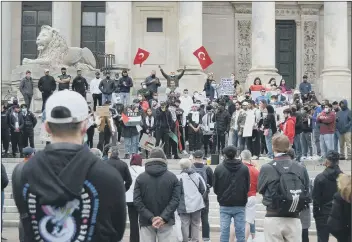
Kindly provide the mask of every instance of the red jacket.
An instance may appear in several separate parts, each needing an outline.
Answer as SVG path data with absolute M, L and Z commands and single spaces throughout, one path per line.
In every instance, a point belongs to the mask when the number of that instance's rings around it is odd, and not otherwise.
M 244 162 L 244 164 L 248 167 L 250 176 L 250 188 L 248 193 L 248 197 L 252 196 L 256 196 L 257 191 L 257 187 L 259 172 L 257 168 L 256 168 L 251 164 Z
M 294 143 L 295 129 L 296 117 L 288 117 L 285 123 L 280 124 L 280 128 L 289 139 L 290 144 L 292 144 Z
M 329 113 L 325 113 L 325 111 L 322 111 L 317 118 L 317 121 L 320 125 L 320 134 L 334 134 L 336 126 L 336 116 L 335 112 L 331 111 Z

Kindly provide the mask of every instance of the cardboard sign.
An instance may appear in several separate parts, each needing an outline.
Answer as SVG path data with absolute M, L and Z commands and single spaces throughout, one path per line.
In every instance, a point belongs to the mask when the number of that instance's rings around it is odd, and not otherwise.
M 247 112 L 244 128 L 243 133 L 243 137 L 252 137 L 253 127 L 255 123 L 255 114 L 252 112 Z
M 98 106 L 96 107 L 97 115 L 101 117 L 106 117 L 110 116 L 109 106 Z
M 219 95 L 223 95 L 232 96 L 234 95 L 234 80 L 233 80 L 230 78 L 221 78 L 220 85 L 220 90 L 218 90 Z
M 144 149 L 148 151 L 151 151 L 154 147 L 155 149 L 156 140 L 153 136 L 149 136 L 149 135 L 144 133 L 141 138 L 139 145 L 142 149 Z
M 128 122 L 124 124 L 127 126 L 136 126 L 141 124 L 141 117 L 140 113 L 136 112 L 129 112 L 127 113 L 128 121 Z

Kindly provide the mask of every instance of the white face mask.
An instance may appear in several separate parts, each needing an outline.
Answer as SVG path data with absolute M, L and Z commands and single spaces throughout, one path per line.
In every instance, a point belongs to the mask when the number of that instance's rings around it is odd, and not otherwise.
M 216 84 L 211 84 L 212 87 L 216 87 Z
M 267 113 L 263 113 L 263 117 L 266 118 L 268 114 Z
M 142 88 L 146 89 L 148 87 L 145 85 L 143 85 Z
M 324 110 L 327 114 L 330 110 L 329 108 L 325 108 Z

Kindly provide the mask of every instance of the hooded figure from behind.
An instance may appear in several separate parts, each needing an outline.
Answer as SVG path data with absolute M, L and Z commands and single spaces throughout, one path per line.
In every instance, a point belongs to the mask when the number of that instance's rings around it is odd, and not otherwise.
M 351 160 L 351 140 L 352 120 L 352 116 L 351 111 L 348 107 L 348 103 L 347 100 L 343 100 L 339 103 L 340 109 L 341 110 L 337 112 L 336 117 L 336 127 L 340 134 L 340 138 L 339 139 L 341 156 L 340 159 L 345 159 L 345 153 L 344 155 L 345 147 L 346 145 L 347 147 L 347 160 Z

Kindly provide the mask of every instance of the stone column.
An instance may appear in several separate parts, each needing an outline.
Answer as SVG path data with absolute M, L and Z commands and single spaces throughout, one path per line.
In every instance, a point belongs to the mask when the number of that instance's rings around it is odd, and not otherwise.
M 132 2 L 106 2 L 106 15 L 105 28 L 106 26 L 105 35 L 105 52 L 108 54 L 115 54 L 115 62 L 117 69 L 121 69 L 125 68 L 130 69 L 132 62 L 131 53 L 132 31 Z
M 202 40 L 202 2 L 179 2 L 179 50 L 180 48 L 179 57 L 180 66 L 179 71 L 181 71 L 186 65 L 186 71 L 179 84 L 181 89 L 187 88 L 191 91 L 196 90 L 198 86 L 202 86 L 204 81 L 204 77 L 202 73 L 201 67 L 198 60 L 193 54 L 194 51 L 203 45 Z M 189 85 L 190 82 L 195 83 L 196 81 L 195 85 Z
M 254 78 L 257 77 L 261 78 L 262 83 L 267 83 L 271 77 L 279 78 L 279 76 L 277 73 L 275 58 L 275 2 L 252 2 L 252 67 L 249 72 L 246 83 L 249 87 L 253 82 Z
M 55 28 L 60 31 L 60 34 L 64 37 L 66 41 L 68 46 L 71 47 L 72 45 L 72 33 L 73 29 L 72 18 L 72 2 L 61 2 L 53 1 L 52 4 L 52 27 Z
M 2 67 L 1 84 L 2 88 L 8 89 L 9 91 L 11 84 L 11 63 L 12 41 L 11 37 L 12 35 L 12 27 L 11 23 L 12 23 L 11 15 L 12 11 L 11 6 L 12 2 L 8 1 L 9 2 L 3 2 L 2 5 L 2 11 L 1 16 L 2 14 L 1 20 L 3 24 L 2 25 L 2 57 L 1 55 L 2 64 L 1 62 Z
M 340 100 L 344 98 L 351 100 L 351 72 L 348 67 L 348 49 L 347 8 L 347 2 L 324 2 L 324 68 L 321 77 L 321 93 L 323 97 L 332 100 Z

